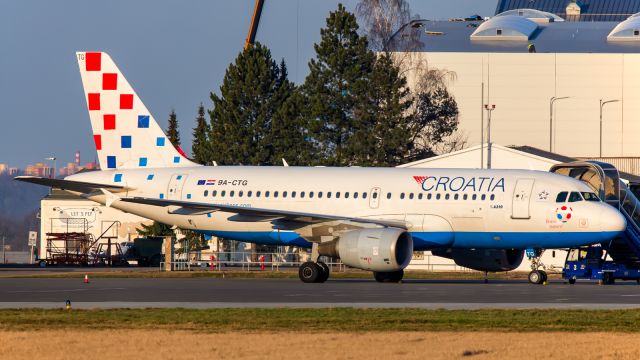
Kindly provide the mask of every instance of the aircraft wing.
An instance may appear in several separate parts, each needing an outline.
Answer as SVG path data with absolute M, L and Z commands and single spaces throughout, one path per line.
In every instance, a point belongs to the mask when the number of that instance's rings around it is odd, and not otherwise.
M 83 182 L 60 179 L 55 179 L 31 176 L 17 176 L 14 180 L 48 186 L 59 189 L 74 191 L 85 193 L 89 193 L 103 189 L 107 190 L 114 193 L 127 191 L 129 188 L 123 186 L 99 184 L 95 183 Z
M 134 197 L 130 198 L 120 198 L 119 201 L 141 204 L 163 207 L 174 206 L 180 207 L 186 213 L 204 213 L 217 211 L 221 211 L 235 213 L 246 219 L 252 219 L 257 222 L 258 219 L 267 220 L 286 220 L 301 223 L 320 223 L 330 221 L 347 221 L 368 224 L 373 224 L 388 227 L 394 227 L 404 229 L 408 229 L 408 225 L 405 221 L 381 219 L 350 217 L 302 212 L 260 208 L 255 208 L 229 205 L 215 204 L 151 198 Z

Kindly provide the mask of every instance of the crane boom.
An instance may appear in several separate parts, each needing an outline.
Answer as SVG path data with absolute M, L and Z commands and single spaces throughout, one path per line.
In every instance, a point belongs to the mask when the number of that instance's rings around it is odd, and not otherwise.
M 264 0 L 256 0 L 256 2 L 252 19 L 249 31 L 246 39 L 244 48 L 246 49 L 250 46 L 254 44 L 256 34 L 259 23 Z

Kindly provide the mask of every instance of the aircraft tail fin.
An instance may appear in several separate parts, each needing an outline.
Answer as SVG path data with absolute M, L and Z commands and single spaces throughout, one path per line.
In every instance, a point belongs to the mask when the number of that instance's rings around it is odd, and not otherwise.
M 101 169 L 119 169 L 153 167 L 180 167 L 197 165 L 186 158 L 181 149 L 173 146 L 148 110 L 107 53 L 101 52 L 76 52 L 93 131 L 93 135 Z

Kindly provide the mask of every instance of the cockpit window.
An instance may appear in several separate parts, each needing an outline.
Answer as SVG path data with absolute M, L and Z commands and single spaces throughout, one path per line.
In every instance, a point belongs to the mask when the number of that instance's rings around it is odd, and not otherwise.
M 582 197 L 579 192 L 571 192 L 569 196 L 569 202 L 574 202 L 583 201 Z
M 595 193 L 589 192 L 583 192 L 581 193 L 584 199 L 584 200 L 589 201 L 600 201 L 600 200 Z
M 565 202 L 567 198 L 568 192 L 561 192 L 557 195 L 556 202 L 561 203 Z

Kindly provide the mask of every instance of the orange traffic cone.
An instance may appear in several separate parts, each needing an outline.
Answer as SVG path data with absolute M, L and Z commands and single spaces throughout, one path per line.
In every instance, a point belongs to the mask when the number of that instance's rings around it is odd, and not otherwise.
M 84 283 L 86 284 L 90 283 L 89 282 L 88 274 L 85 274 L 84 279 Z

